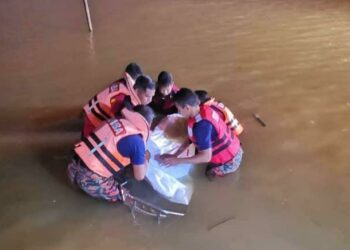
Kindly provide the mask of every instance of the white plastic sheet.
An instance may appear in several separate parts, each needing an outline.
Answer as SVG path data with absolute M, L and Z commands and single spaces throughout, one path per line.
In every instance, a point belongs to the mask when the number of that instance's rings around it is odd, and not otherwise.
M 174 141 L 166 137 L 163 130 L 156 126 L 149 139 L 147 144 L 147 148 L 150 152 L 151 156 L 149 164 L 149 168 L 146 176 L 153 188 L 165 197 L 171 201 L 174 202 L 187 205 L 189 204 L 192 194 L 192 188 L 191 183 L 187 183 L 191 179 L 188 177 L 186 183 L 184 183 L 178 179 L 188 176 L 193 165 L 191 164 L 181 164 L 174 166 L 165 166 L 159 163 L 155 158 L 156 155 L 167 153 L 174 153 L 181 146 L 181 142 Z M 172 115 L 172 118 L 176 117 L 176 115 Z

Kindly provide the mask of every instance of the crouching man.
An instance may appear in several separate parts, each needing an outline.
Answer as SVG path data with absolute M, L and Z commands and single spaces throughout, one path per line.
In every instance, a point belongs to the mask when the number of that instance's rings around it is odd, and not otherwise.
M 123 182 L 123 172 L 124 168 L 131 166 L 133 171 L 134 178 L 138 180 L 143 180 L 147 172 L 149 155 L 147 158 L 145 146 L 150 132 L 149 126 L 153 120 L 154 114 L 152 109 L 148 106 L 138 105 L 131 111 L 124 108 L 122 112 L 123 118 L 108 120 L 80 142 L 76 144 L 74 149 L 75 155 L 72 161 L 68 166 L 68 175 L 71 182 L 76 185 L 89 195 L 95 198 L 103 199 L 111 202 L 115 202 L 121 199 L 118 186 Z
M 188 134 L 189 139 L 183 144 L 175 154 L 166 154 L 159 156 L 159 160 L 165 164 L 174 165 L 184 163 L 196 164 L 203 163 L 209 163 L 206 169 L 206 174 L 208 177 L 219 176 L 223 176 L 227 174 L 232 173 L 237 170 L 241 162 L 243 153 L 238 137 L 234 135 L 231 135 L 231 131 L 215 110 L 208 105 L 200 105 L 200 101 L 195 93 L 189 89 L 185 88 L 181 88 L 174 96 L 174 102 L 180 114 L 187 118 Z M 197 149 L 198 153 L 191 157 L 183 158 L 177 158 L 182 152 L 192 141 Z
M 109 119 L 121 117 L 121 110 L 126 107 L 130 109 L 138 104 L 146 105 L 150 103 L 155 92 L 155 84 L 149 76 L 142 75 L 142 71 L 139 65 L 132 63 L 126 67 L 124 77 L 114 82 L 102 91 L 94 96 L 84 107 L 84 125 L 82 133 L 83 138 L 87 136 L 97 128 L 100 124 Z

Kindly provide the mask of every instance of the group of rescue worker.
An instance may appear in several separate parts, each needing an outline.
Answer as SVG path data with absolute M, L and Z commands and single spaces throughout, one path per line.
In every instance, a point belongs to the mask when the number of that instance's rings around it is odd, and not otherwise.
M 207 163 L 205 172 L 208 177 L 223 176 L 237 170 L 242 160 L 243 151 L 238 137 L 244 129 L 230 110 L 222 103 L 217 101 L 203 90 L 193 91 L 187 88 L 179 88 L 175 85 L 172 73 L 161 71 L 156 82 L 149 76 L 143 74 L 141 67 L 135 63 L 131 63 L 126 67 L 122 78 L 115 81 L 93 97 L 83 108 L 83 116 L 84 124 L 81 141 L 75 145 L 73 159 L 68 165 L 68 174 L 70 181 L 92 197 L 114 202 L 119 201 L 121 197 L 119 186 L 125 179 L 126 170 L 131 170 L 133 178 L 137 180 L 143 180 L 147 172 L 150 155 L 145 146 L 151 132 L 151 126 L 155 116 L 164 117 L 171 114 L 178 113 L 187 119 L 188 140 L 184 142 L 174 154 L 164 154 L 155 157 L 160 163 L 175 166 L 182 163 L 188 163 L 192 164 Z M 196 148 L 196 154 L 189 157 L 178 157 L 192 142 Z

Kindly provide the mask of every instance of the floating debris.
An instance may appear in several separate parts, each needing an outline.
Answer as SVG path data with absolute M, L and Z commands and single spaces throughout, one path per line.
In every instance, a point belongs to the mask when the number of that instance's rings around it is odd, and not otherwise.
M 264 127 L 266 127 L 266 123 L 263 121 L 262 120 L 260 116 L 258 114 L 254 113 L 253 112 L 253 117 Z
M 209 227 L 208 226 L 208 231 L 210 231 L 218 226 L 219 226 L 233 219 L 236 219 L 234 218 L 236 217 L 232 216 L 230 217 L 229 217 L 225 219 L 224 220 L 217 223 Z

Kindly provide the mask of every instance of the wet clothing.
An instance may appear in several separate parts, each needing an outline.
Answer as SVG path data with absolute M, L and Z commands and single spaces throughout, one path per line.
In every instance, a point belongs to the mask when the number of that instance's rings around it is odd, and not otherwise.
M 157 89 L 150 105 L 155 112 L 161 115 L 167 115 L 175 113 L 177 113 L 177 110 L 174 102 L 173 101 L 173 97 L 174 95 L 179 89 L 174 83 L 173 86 L 172 90 L 170 94 L 166 96 L 164 96 L 160 93 L 159 89 Z

